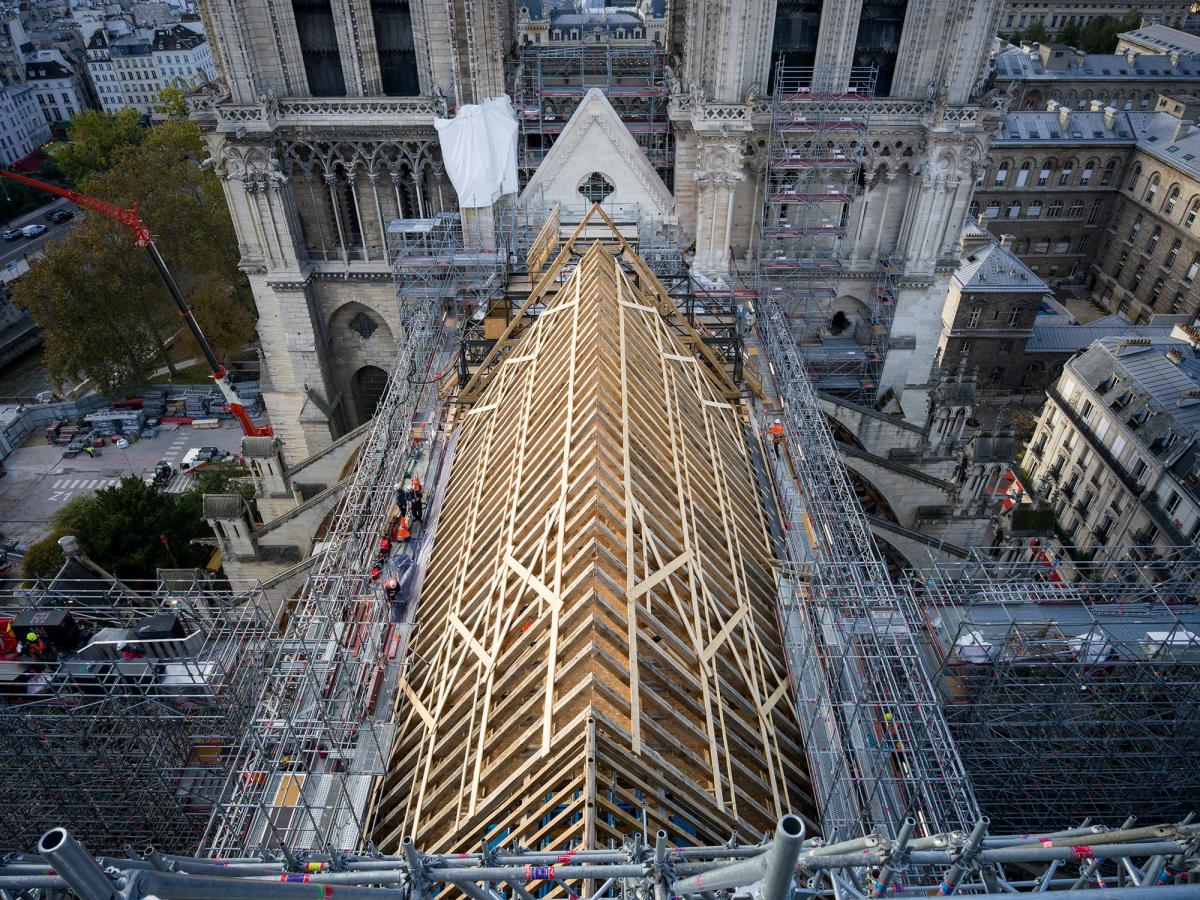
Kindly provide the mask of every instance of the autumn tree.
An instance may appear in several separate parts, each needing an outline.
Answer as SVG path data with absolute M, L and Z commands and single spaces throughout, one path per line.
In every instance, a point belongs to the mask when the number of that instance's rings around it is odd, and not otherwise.
M 68 141 L 56 147 L 53 152 L 59 169 L 67 178 L 76 181 L 110 168 L 118 150 L 141 143 L 144 137 L 144 130 L 140 125 L 140 114 L 133 108 L 125 108 L 113 114 L 92 110 L 85 110 L 74 117 L 68 133 Z
M 200 355 L 189 333 L 180 328 L 177 312 L 145 252 L 134 244 L 128 230 L 92 212 L 64 238 L 47 245 L 45 257 L 33 263 L 30 274 L 16 283 L 15 301 L 29 308 L 46 333 L 46 360 L 51 376 L 61 383 L 89 376 L 105 394 L 142 384 L 160 364 L 173 371 L 166 343 L 176 333 L 193 355 Z M 81 181 L 80 191 L 125 206 L 136 204 L 219 357 L 226 358 L 241 349 L 253 333 L 253 303 L 248 284 L 238 269 L 238 250 L 219 179 L 199 167 L 204 147 L 197 125 L 185 119 L 172 118 L 145 131 L 140 142 L 112 149 L 110 167 Z

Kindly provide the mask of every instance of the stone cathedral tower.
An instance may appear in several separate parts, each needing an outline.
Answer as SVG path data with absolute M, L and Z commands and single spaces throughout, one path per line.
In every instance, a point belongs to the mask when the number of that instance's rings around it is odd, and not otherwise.
M 257 300 L 264 360 L 264 394 L 290 459 L 300 459 L 371 415 L 399 335 L 399 323 L 385 245 L 385 226 L 394 218 L 426 218 L 458 206 L 439 154 L 433 119 L 460 105 L 512 91 L 522 28 L 539 26 L 549 41 L 557 35 L 555 0 L 200 0 L 207 31 L 218 51 L 220 83 L 193 99 L 194 115 L 207 132 L 214 167 L 223 178 L 243 257 Z M 688 243 L 695 239 L 694 269 L 714 276 L 752 272 L 759 225 L 774 62 L 830 69 L 873 64 L 879 75 L 866 138 L 863 182 L 847 218 L 846 267 L 838 287 L 837 308 L 853 319 L 865 309 L 881 253 L 903 257 L 904 267 L 882 379 L 915 415 L 923 415 L 940 313 L 976 174 L 986 161 L 990 110 L 981 100 L 985 67 L 1000 0 L 644 0 L 636 7 L 664 38 L 662 89 L 669 139 L 652 160 L 673 192 L 676 217 Z M 560 37 L 613 45 L 630 36 L 586 28 Z M 639 110 L 613 102 L 622 118 L 638 119 Z M 555 112 L 564 121 L 574 109 L 566 101 Z

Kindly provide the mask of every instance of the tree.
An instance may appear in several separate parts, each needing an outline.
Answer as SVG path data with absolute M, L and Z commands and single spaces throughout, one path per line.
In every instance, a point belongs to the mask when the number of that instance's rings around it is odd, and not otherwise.
M 53 515 L 51 536 L 29 547 L 24 568 L 26 578 L 52 577 L 62 563 L 61 551 L 55 556 L 58 538 L 65 534 L 73 534 L 78 538 L 90 558 L 119 578 L 134 580 L 155 577 L 158 567 L 203 567 L 211 553 L 207 547 L 190 543 L 196 539 L 212 539 L 211 529 L 201 517 L 201 494 L 194 490 L 181 494 L 165 493 L 135 476 L 125 478 L 116 486 L 76 498 Z
M 30 274 L 16 283 L 15 301 L 28 308 L 46 333 L 46 362 L 51 375 L 59 384 L 83 377 L 93 378 L 99 390 L 110 396 L 124 389 L 145 383 L 160 363 L 175 371 L 166 351 L 169 338 L 180 328 L 176 310 L 146 253 L 133 243 L 129 230 L 93 213 L 62 239 L 48 244 L 45 257 L 34 262 Z M 215 175 L 199 170 L 203 142 L 197 125 L 184 119 L 170 119 L 146 131 L 140 143 L 111 149 L 111 167 L 80 182 L 80 191 L 126 206 L 136 203 L 219 357 L 224 358 L 242 348 L 253 332 L 253 303 L 248 284 L 238 269 L 238 252 L 221 185 Z M 196 356 L 200 350 L 185 331 L 182 338 Z
M 1057 37 L 1057 42 L 1063 44 L 1079 49 L 1081 36 L 1080 30 L 1073 18 L 1064 27 L 1059 30 Z
M 1120 33 L 1135 29 L 1141 25 L 1141 14 L 1135 10 L 1131 10 L 1119 19 L 1107 15 L 1096 17 L 1087 22 L 1080 31 L 1077 45 L 1079 49 L 1089 53 L 1112 53 L 1115 49 Z
M 1040 22 L 1035 22 L 1028 27 L 1022 34 L 1022 39 L 1027 41 L 1041 43 L 1046 43 L 1050 42 L 1050 35 L 1045 25 Z
M 89 109 L 75 116 L 68 132 L 69 141 L 55 147 L 54 154 L 59 169 L 69 178 L 75 181 L 110 168 L 115 152 L 122 148 L 140 144 L 144 137 L 144 131 L 140 125 L 140 116 L 135 109 L 126 108 L 112 114 Z
M 155 104 L 154 111 L 170 118 L 186 118 L 189 112 L 183 90 L 176 86 L 172 85 L 162 89 L 157 95 Z

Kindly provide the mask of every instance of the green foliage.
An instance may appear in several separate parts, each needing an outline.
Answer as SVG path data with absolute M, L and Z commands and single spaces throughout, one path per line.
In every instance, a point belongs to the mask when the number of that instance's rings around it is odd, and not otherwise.
M 1114 53 L 1120 33 L 1133 30 L 1141 25 L 1141 13 L 1136 10 L 1131 10 L 1119 19 L 1112 16 L 1097 16 L 1082 27 L 1079 35 L 1077 48 L 1089 53 Z
M 1051 39 L 1048 30 L 1042 22 L 1037 22 L 1032 24 L 1022 32 L 1022 39 L 1028 41 L 1042 43 L 1047 43 Z
M 30 273 L 16 283 L 15 301 L 28 309 L 46 332 L 45 352 L 48 371 L 59 385 L 85 377 L 93 379 L 98 389 L 110 396 L 123 388 L 146 383 L 154 369 L 167 362 L 166 339 L 180 327 L 177 312 L 146 253 L 134 244 L 127 229 L 93 213 L 63 238 L 47 245 L 44 258 L 34 261 Z M 140 132 L 140 142 L 111 149 L 111 167 L 81 181 L 79 190 L 124 206 L 137 205 L 218 356 L 225 357 L 242 348 L 253 333 L 253 307 L 249 286 L 237 267 L 240 257 L 218 177 L 198 168 L 205 148 L 197 125 L 185 119 L 172 119 Z M 201 355 L 186 331 L 183 338 L 190 355 Z
M 5 179 L 0 179 L 0 219 L 6 224 L 16 217 L 45 205 L 51 199 L 42 191 Z
M 1079 48 L 1081 36 L 1079 27 L 1072 19 L 1067 25 L 1060 29 L 1055 42 L 1067 45 L 1071 47 Z
M 57 542 L 64 532 L 52 531 L 50 535 L 28 547 L 22 561 L 22 575 L 29 581 L 52 579 L 61 568 L 64 561 L 64 556 Z
M 196 471 L 192 489 L 200 494 L 221 494 L 238 493 L 248 500 L 254 497 L 254 487 L 250 484 L 238 483 L 235 479 L 247 478 L 250 472 L 247 468 L 231 463 L 215 462 Z
M 57 552 L 57 539 L 65 534 L 73 534 L 79 539 L 89 557 L 117 577 L 128 579 L 154 578 L 158 567 L 203 567 L 211 553 L 207 547 L 191 545 L 191 540 L 199 538 L 212 539 L 212 531 L 201 517 L 201 494 L 195 490 L 180 494 L 165 493 L 135 476 L 125 478 L 116 486 L 74 499 L 53 515 L 51 536 L 31 546 L 26 557 L 24 572 L 27 578 L 52 577 L 62 564 L 61 552 Z M 168 539 L 170 552 L 160 539 L 164 534 Z
M 69 141 L 56 146 L 53 151 L 58 167 L 66 177 L 76 181 L 106 170 L 112 165 L 118 150 L 141 143 L 144 138 L 144 131 L 140 126 L 140 115 L 135 109 L 125 108 L 113 114 L 92 110 L 84 111 L 74 117 L 68 133 Z
M 156 112 L 171 118 L 186 118 L 188 114 L 188 108 L 186 103 L 184 91 L 176 86 L 168 86 L 160 91 L 157 96 L 154 108 Z

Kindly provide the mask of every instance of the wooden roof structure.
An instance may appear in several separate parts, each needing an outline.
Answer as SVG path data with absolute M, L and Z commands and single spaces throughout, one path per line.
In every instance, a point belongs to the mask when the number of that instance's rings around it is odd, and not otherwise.
M 561 849 L 606 847 L 663 828 L 676 843 L 723 843 L 734 832 L 756 838 L 788 810 L 812 816 L 813 804 L 778 626 L 770 544 L 745 443 L 741 411 L 716 373 L 689 349 L 660 307 L 655 287 L 625 253 L 597 240 L 492 371 L 461 427 L 396 710 L 398 735 L 387 776 L 375 798 L 374 842 L 383 852 L 397 852 L 405 835 L 427 852 L 476 852 L 483 840 Z

